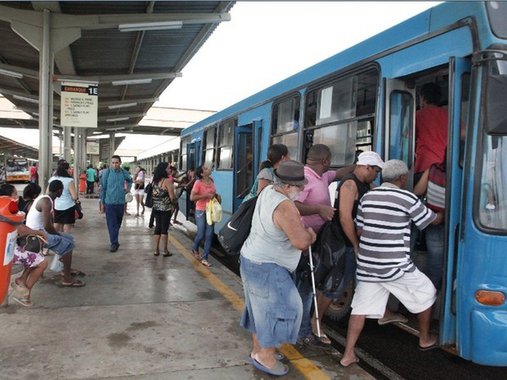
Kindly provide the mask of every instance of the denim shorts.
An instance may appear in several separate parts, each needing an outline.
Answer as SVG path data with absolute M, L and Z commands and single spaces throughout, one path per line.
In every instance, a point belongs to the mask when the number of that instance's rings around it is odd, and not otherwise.
M 240 271 L 245 293 L 245 307 L 240 324 L 244 328 L 257 335 L 261 347 L 266 348 L 278 347 L 285 343 L 296 343 L 302 319 L 302 302 L 289 270 L 274 263 L 257 263 L 240 256 Z
M 59 235 L 51 234 L 47 233 L 47 241 L 49 241 L 45 245 L 49 250 L 60 256 L 63 256 L 72 251 L 75 247 L 74 240 L 73 236 L 67 233 L 60 233 Z

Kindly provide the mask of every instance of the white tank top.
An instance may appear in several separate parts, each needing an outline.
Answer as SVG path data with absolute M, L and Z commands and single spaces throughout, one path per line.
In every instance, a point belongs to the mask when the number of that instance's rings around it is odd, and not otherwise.
M 42 216 L 42 212 L 38 211 L 36 207 L 39 201 L 43 198 L 48 198 L 51 202 L 51 211 L 53 211 L 53 203 L 50 197 L 51 196 L 40 194 L 34 201 L 26 217 L 26 226 L 34 230 L 44 230 L 44 222 Z
M 273 263 L 281 266 L 292 272 L 296 269 L 300 259 L 301 251 L 295 248 L 291 243 L 284 231 L 277 227 L 273 221 L 273 212 L 281 202 L 288 200 L 286 196 L 278 192 L 270 185 L 265 188 L 258 197 L 252 221 L 252 225 L 250 233 L 241 250 L 241 255 L 252 261 L 260 263 Z

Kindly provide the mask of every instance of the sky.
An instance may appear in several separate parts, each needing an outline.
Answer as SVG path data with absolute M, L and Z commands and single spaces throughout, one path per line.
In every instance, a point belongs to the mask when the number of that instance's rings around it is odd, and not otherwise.
M 182 78 L 176 78 L 160 98 L 160 104 L 168 106 L 220 110 L 318 62 L 323 60 L 437 4 L 435 2 L 245 2 L 238 1 L 230 11 L 231 21 L 221 23 L 212 35 L 184 69 Z
M 218 111 L 294 74 L 437 4 L 437 2 L 380 2 L 248 2 L 238 1 L 230 11 L 231 21 L 221 23 L 210 37 L 182 71 L 182 78 L 176 78 L 161 96 L 155 105 Z M 140 137 L 128 136 L 121 145 L 121 149 L 139 149 Z M 147 150 L 161 143 L 161 137 L 142 137 L 142 143 Z M 38 130 L 31 137 L 24 131 L 22 140 L 31 145 L 38 145 Z M 0 133 L 10 138 L 16 138 L 4 133 L 5 129 L 0 129 Z

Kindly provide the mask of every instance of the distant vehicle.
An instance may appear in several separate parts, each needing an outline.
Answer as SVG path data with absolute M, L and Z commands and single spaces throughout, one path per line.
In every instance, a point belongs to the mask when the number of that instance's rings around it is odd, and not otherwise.
M 185 171 L 203 164 L 213 168 L 212 175 L 218 192 L 222 197 L 223 221 L 214 225 L 217 233 L 248 193 L 257 173 L 260 162 L 265 159 L 269 145 L 279 143 L 287 144 L 291 158 L 304 162 L 309 148 L 314 144 L 323 143 L 331 148 L 334 168 L 352 164 L 357 151 L 377 151 L 385 160 L 398 159 L 405 161 L 412 172 L 415 159 L 415 120 L 417 92 L 426 83 L 437 83 L 443 90 L 442 106 L 448 108 L 447 185 L 444 242 L 445 255 L 442 276 L 444 284 L 440 295 L 439 344 L 463 358 L 485 365 L 507 366 L 507 347 L 505 339 L 507 328 L 507 110 L 505 102 L 507 93 L 507 2 L 445 2 L 296 74 L 181 131 L 179 170 Z M 352 287 L 327 310 L 330 318 L 341 319 L 349 309 Z M 191 216 L 187 193 L 180 200 L 180 209 Z M 260 49 L 254 59 L 267 59 Z M 314 36 L 331 40 L 338 36 Z
M 25 158 L 19 157 L 13 158 L 7 158 L 5 165 L 5 182 L 30 182 L 29 160 Z

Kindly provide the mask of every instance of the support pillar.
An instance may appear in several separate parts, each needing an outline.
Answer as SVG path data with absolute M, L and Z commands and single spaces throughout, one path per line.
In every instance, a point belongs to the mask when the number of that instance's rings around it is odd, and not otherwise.
M 69 127 L 63 127 L 63 138 L 64 142 L 63 157 L 67 162 L 71 162 L 71 128 Z
M 52 104 L 53 90 L 52 81 L 53 63 L 51 46 L 50 31 L 51 15 L 48 10 L 43 10 L 43 17 L 42 40 L 42 48 L 40 53 L 39 68 L 39 182 L 42 188 L 46 189 L 51 172 L 52 142 Z
M 109 165 L 111 162 L 111 157 L 113 156 L 116 149 L 115 142 L 115 134 L 113 131 L 109 136 L 109 150 L 110 150 L 108 159 Z

